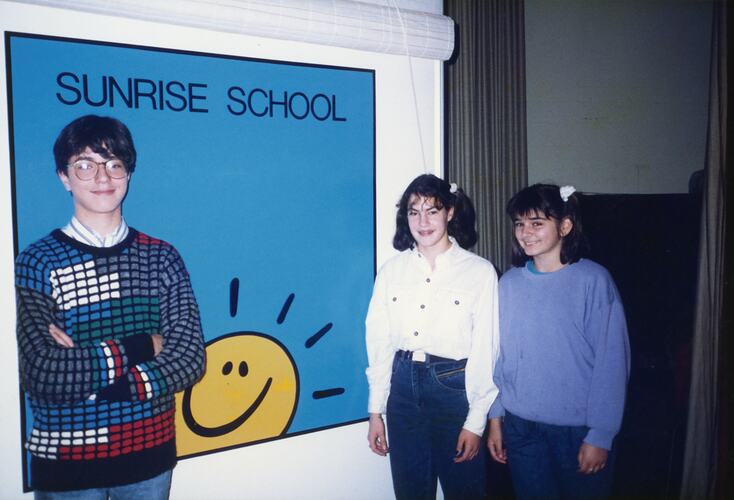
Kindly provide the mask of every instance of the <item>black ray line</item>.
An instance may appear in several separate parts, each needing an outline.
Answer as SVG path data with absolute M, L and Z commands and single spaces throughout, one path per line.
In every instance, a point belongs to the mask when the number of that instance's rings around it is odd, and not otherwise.
M 312 399 L 321 399 L 340 395 L 345 392 L 345 388 L 330 388 L 332 389 L 317 390 L 312 393 Z
M 239 283 L 239 278 L 232 278 L 230 285 L 230 294 L 229 311 L 231 317 L 235 317 L 237 313 L 238 307 Z
M 276 320 L 277 324 L 282 324 L 286 318 L 286 316 L 290 308 L 295 296 L 292 292 L 287 298 Z
M 312 336 L 306 340 L 305 345 L 306 348 L 310 348 L 317 342 L 333 327 L 333 323 L 328 323 Z

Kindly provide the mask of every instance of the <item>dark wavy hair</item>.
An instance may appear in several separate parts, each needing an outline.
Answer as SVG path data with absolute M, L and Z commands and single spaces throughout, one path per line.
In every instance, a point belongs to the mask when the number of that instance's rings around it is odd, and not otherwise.
M 576 194 L 572 194 L 565 203 L 561 197 L 559 186 L 551 184 L 534 184 L 521 190 L 510 199 L 506 208 L 506 212 L 512 222 L 518 218 L 534 213 L 541 214 L 560 223 L 566 217 L 572 222 L 572 229 L 562 240 L 560 260 L 562 264 L 578 262 L 586 246 L 582 228 L 579 206 L 579 200 Z M 523 266 L 530 258 L 524 252 L 515 238 L 513 229 L 512 246 L 512 265 L 519 267 Z
M 430 174 L 423 174 L 414 179 L 407 187 L 397 205 L 396 230 L 393 240 L 393 247 L 400 251 L 415 247 L 415 241 L 411 234 L 408 222 L 408 204 L 412 195 L 418 195 L 432 200 L 437 208 L 454 209 L 452 218 L 448 223 L 448 234 L 454 238 L 461 247 L 467 249 L 472 247 L 477 242 L 477 233 L 475 227 L 476 216 L 472 201 L 459 187 L 455 193 L 451 193 L 451 183 Z
M 53 150 L 57 172 L 67 175 L 68 163 L 72 157 L 81 153 L 88 147 L 96 153 L 106 158 L 115 157 L 123 161 L 128 173 L 132 173 L 136 165 L 136 152 L 131 133 L 125 125 L 115 118 L 92 115 L 85 115 L 74 120 L 63 128 L 56 139 Z

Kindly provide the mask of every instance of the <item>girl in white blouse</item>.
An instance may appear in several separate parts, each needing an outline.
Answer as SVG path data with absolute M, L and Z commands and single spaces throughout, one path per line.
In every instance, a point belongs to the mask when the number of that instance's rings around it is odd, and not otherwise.
M 475 213 L 470 199 L 455 185 L 432 175 L 421 175 L 408 186 L 399 202 L 393 246 L 402 252 L 386 262 L 378 273 L 366 321 L 366 340 L 369 362 L 367 373 L 370 390 L 368 410 L 370 415 L 368 439 L 371 450 L 382 456 L 389 454 L 396 498 L 436 498 L 436 481 L 440 479 L 445 498 L 482 498 L 486 492 L 486 452 L 480 444 L 490 406 L 498 393 L 491 376 L 498 350 L 497 278 L 493 266 L 486 260 L 466 250 L 476 243 Z M 386 414 L 389 448 L 381 414 Z

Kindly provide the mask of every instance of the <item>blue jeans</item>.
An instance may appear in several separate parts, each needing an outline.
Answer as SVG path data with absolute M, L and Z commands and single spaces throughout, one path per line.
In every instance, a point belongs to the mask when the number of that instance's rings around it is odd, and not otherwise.
M 161 474 L 150 479 L 130 484 L 107 488 L 96 488 L 80 490 L 53 492 L 36 490 L 34 493 L 35 500 L 153 500 L 168 500 L 172 474 L 172 469 Z
M 588 431 L 588 426 L 561 426 L 541 423 L 527 420 L 507 412 L 503 424 L 503 443 L 507 450 L 508 463 L 516 496 L 519 499 L 543 498 L 548 499 L 571 498 L 605 498 L 610 495 L 614 453 L 610 450 L 605 469 L 593 474 L 582 474 L 578 472 L 578 452 Z
M 388 438 L 393 484 L 397 499 L 435 499 L 437 478 L 440 482 L 446 499 L 482 499 L 486 493 L 486 449 L 482 443 L 478 456 L 469 462 L 454 463 L 458 438 L 468 412 L 468 403 L 465 390 L 464 368 L 466 360 L 456 361 L 429 355 L 425 362 L 415 362 L 410 359 L 410 354 L 400 350 L 394 357 L 390 392 L 386 410 Z

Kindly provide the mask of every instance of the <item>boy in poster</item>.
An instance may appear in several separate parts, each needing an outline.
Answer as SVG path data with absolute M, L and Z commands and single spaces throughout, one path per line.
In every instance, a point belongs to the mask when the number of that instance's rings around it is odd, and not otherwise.
M 130 498 L 167 499 L 176 455 L 174 420 L 174 394 L 193 384 L 204 371 L 204 347 L 198 308 L 183 260 L 171 245 L 130 228 L 122 217 L 122 206 L 136 162 L 136 153 L 131 134 L 125 125 L 113 118 L 86 115 L 71 122 L 60 132 L 54 147 L 57 176 L 73 198 L 74 214 L 69 224 L 50 233 L 21 252 L 16 261 L 17 334 L 21 385 L 27 393 L 33 417 L 33 428 L 25 444 L 31 455 L 31 483 L 39 498 Z

